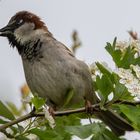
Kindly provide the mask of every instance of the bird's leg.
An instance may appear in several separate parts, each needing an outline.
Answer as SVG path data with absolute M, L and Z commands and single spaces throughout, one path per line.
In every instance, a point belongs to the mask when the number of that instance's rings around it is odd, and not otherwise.
M 55 115 L 55 113 L 54 115 L 55 109 L 54 108 L 50 106 L 48 110 L 50 114 L 54 119 Z
M 48 111 L 53 118 L 54 118 L 55 115 L 54 114 L 55 110 L 56 112 L 56 107 L 54 103 L 52 103 L 54 102 L 48 99 L 46 102 L 46 108 L 48 108 Z
M 93 110 L 91 102 L 89 100 L 85 100 L 85 109 L 87 114 L 88 114 L 89 121 L 92 125 L 91 115 L 93 114 Z
M 91 102 L 89 100 L 85 100 L 85 107 L 86 113 L 90 114 L 91 116 L 93 113 L 93 108 Z

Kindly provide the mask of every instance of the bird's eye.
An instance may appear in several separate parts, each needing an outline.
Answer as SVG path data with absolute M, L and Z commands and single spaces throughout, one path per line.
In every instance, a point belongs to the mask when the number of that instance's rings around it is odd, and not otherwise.
M 16 23 L 19 25 L 23 23 L 23 19 L 21 19 Z

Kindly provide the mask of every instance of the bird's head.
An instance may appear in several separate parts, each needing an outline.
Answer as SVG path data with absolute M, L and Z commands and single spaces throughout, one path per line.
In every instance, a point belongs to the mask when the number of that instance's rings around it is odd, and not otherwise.
M 21 11 L 17 13 L 10 19 L 10 20 L 6 26 L 0 29 L 0 36 L 7 37 L 10 43 L 13 47 L 16 46 L 16 47 L 19 46 L 23 45 L 28 42 L 34 40 L 34 38 L 35 38 L 46 32 L 46 33 L 50 33 L 49 32 L 43 21 L 41 21 L 41 19 L 39 17 L 32 13 L 27 11 Z

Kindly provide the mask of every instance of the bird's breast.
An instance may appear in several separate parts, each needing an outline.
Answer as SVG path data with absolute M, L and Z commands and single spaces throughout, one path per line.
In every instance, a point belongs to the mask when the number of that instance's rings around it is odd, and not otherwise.
M 48 63 L 47 65 L 42 62 L 39 61 L 35 63 L 31 64 L 30 65 L 29 61 L 23 61 L 23 63 L 25 74 L 26 80 L 33 94 L 37 94 L 41 97 L 46 98 L 54 102 L 54 103 L 59 105 L 59 104 L 63 103 L 64 97 L 67 90 L 69 86 L 69 82 L 67 78 L 66 78 L 64 73 L 58 69 L 56 65 L 59 65 L 59 61 L 58 64 L 56 64 Z

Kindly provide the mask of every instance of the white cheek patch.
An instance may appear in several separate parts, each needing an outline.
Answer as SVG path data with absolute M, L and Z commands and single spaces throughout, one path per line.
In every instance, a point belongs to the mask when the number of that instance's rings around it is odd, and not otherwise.
M 15 30 L 14 34 L 17 40 L 18 41 L 22 44 L 27 41 L 31 39 L 32 34 L 34 34 L 35 29 L 34 31 L 35 26 L 34 23 L 26 23 L 20 26 L 20 27 Z
M 25 44 L 27 42 L 37 40 L 35 39 L 40 38 L 41 35 L 45 33 L 46 32 L 42 29 L 38 29 L 36 30 L 34 29 L 35 27 L 34 23 L 26 23 L 22 25 L 17 29 L 15 30 L 14 34 L 18 42 L 20 42 L 20 44 Z

